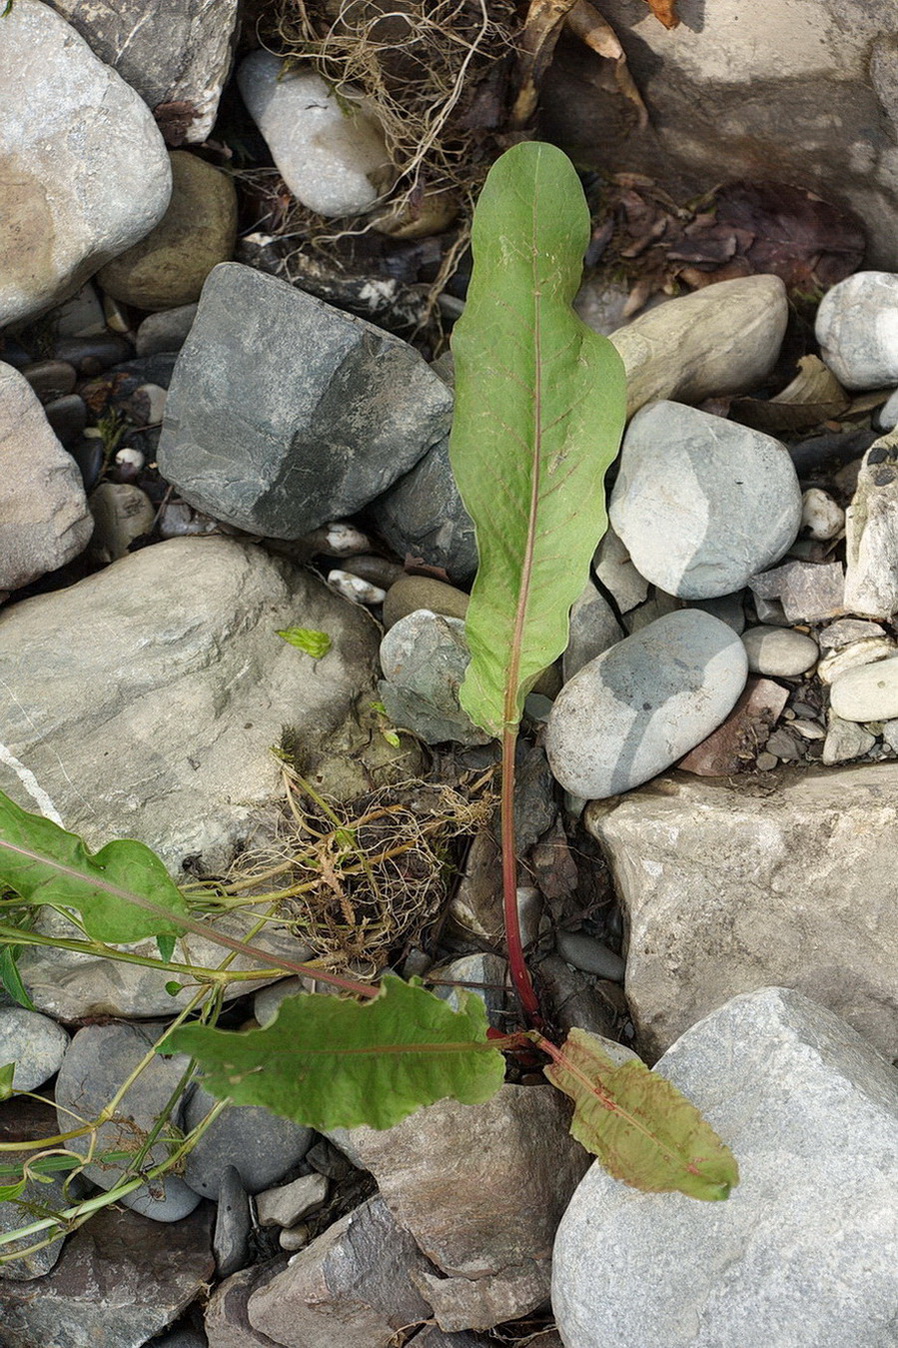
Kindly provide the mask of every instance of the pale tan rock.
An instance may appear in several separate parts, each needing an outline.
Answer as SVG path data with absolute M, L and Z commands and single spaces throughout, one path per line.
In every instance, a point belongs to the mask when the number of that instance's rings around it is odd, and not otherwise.
M 889 619 L 898 608 L 898 561 L 895 556 L 898 545 L 898 525 L 895 520 L 898 509 L 898 431 L 894 431 L 875 442 L 865 454 L 858 476 L 857 487 L 846 515 L 846 557 L 845 606 L 849 611 L 872 618 Z
M 757 275 L 716 284 L 651 310 L 609 337 L 623 359 L 627 375 L 629 417 L 650 401 L 664 399 L 695 404 L 708 397 L 749 391 L 763 380 L 775 363 L 786 327 L 788 309 L 783 281 L 773 275 Z
M 894 896 L 894 843 L 898 817 L 898 765 L 885 763 L 784 777 L 755 795 L 715 781 L 665 779 L 612 803 L 589 805 L 584 821 L 607 853 L 629 926 L 626 990 L 641 1046 L 653 1059 L 691 1025 L 737 993 L 775 985 L 794 988 L 837 1012 L 891 1059 L 898 1037 L 898 916 Z

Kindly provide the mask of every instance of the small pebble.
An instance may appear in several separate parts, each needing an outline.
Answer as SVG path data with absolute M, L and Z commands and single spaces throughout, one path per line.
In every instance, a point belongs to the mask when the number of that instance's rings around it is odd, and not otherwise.
M 324 1204 L 330 1183 L 324 1175 L 313 1173 L 299 1178 L 289 1184 L 265 1190 L 255 1197 L 257 1218 L 260 1226 L 278 1226 L 291 1229 L 304 1217 Z
M 371 606 L 381 605 L 386 597 L 386 591 L 379 587 L 359 577 L 342 570 L 331 570 L 327 576 L 327 582 L 331 589 L 352 602 Z
M 786 761 L 799 761 L 802 757 L 802 750 L 793 737 L 784 729 L 774 730 L 767 741 L 766 748 L 768 752 L 774 754 L 780 759 Z
M 424 576 L 404 575 L 390 586 L 384 603 L 383 620 L 384 626 L 388 630 L 404 617 L 421 609 L 426 609 L 441 616 L 464 619 L 466 615 L 469 599 L 466 593 L 435 578 Z
M 43 404 L 72 393 L 75 387 L 77 376 L 74 366 L 68 362 L 57 360 L 43 360 L 24 366 L 21 372 Z
M 885 636 L 885 631 L 879 624 L 871 621 L 851 618 L 843 618 L 831 623 L 821 630 L 817 637 L 821 649 L 827 651 L 837 649 L 868 637 Z
M 825 742 L 823 746 L 822 761 L 825 765 L 833 765 L 860 757 L 867 753 L 875 743 L 875 736 L 860 725 L 831 714 Z
M 862 639 L 841 648 L 821 660 L 816 673 L 823 684 L 831 684 L 851 669 L 881 661 L 895 655 L 898 650 L 895 643 L 887 637 Z
M 623 982 L 625 971 L 625 961 L 601 942 L 584 933 L 559 930 L 556 934 L 556 948 L 561 957 L 576 968 L 580 970 L 614 982 Z
M 805 739 L 811 741 L 822 740 L 826 738 L 826 730 L 814 720 L 796 719 L 791 724 L 791 728 Z
M 898 658 L 892 657 L 851 669 L 841 675 L 832 683 L 830 697 L 834 714 L 846 720 L 856 722 L 887 721 L 898 717 Z
M 893 430 L 898 424 L 898 390 L 895 390 L 879 410 L 874 423 L 883 431 Z
M 401 565 L 386 558 L 375 554 L 361 554 L 344 558 L 342 569 L 387 591 L 396 582 L 405 574 Z
M 94 519 L 95 529 L 91 544 L 92 553 L 103 562 L 112 562 L 126 555 L 131 544 L 151 530 L 155 517 L 155 508 L 146 494 L 133 484 L 105 482 L 99 485 L 88 498 L 88 505 Z
M 898 752 L 898 719 L 893 719 L 883 723 L 882 728 L 882 734 L 885 744 L 894 752 Z
M 134 477 L 143 469 L 145 462 L 145 455 L 139 450 L 132 447 L 125 447 L 116 451 L 114 463 L 128 475 Z
M 784 677 L 795 677 L 812 668 L 816 663 L 820 652 L 813 639 L 789 628 L 761 626 L 749 629 L 741 635 L 747 653 L 749 670 L 754 673 Z
M 310 1237 L 310 1228 L 305 1224 L 300 1224 L 292 1228 L 286 1228 L 281 1230 L 279 1238 L 280 1247 L 286 1251 L 296 1251 L 308 1244 Z
M 44 412 L 50 425 L 60 442 L 67 448 L 78 440 L 85 430 L 87 419 L 87 408 L 82 398 L 76 394 L 70 394 L 50 401 L 44 405 Z
M 218 1276 L 225 1278 L 245 1267 L 248 1261 L 248 1245 L 252 1222 L 249 1200 L 236 1165 L 230 1165 L 225 1168 L 220 1182 L 212 1247 Z
M 134 392 L 136 397 L 143 395 L 147 403 L 147 419 L 145 424 L 151 426 L 161 424 L 163 418 L 167 397 L 167 389 L 153 383 L 146 383 L 139 386 Z
M 803 493 L 801 522 L 803 531 L 809 534 L 812 539 L 826 541 L 837 537 L 843 529 L 845 521 L 845 513 L 828 492 L 812 486 Z
M 779 760 L 772 752 L 764 751 L 757 756 L 756 762 L 756 766 L 759 771 L 766 772 L 771 771 L 777 767 Z

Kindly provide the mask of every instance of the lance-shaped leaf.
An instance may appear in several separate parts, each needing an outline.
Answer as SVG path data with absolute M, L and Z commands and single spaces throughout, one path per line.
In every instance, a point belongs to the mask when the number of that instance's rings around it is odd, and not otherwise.
M 27 812 L 0 791 L 0 883 L 7 885 L 31 903 L 60 905 L 78 911 L 91 938 L 112 943 L 134 942 L 148 936 L 170 936 L 182 933 L 176 916 L 188 914 L 187 904 L 159 858 L 144 844 L 131 840 L 114 841 L 92 854 L 80 838 L 41 816 Z M 147 913 L 125 898 L 109 892 L 107 886 L 139 895 L 172 913 L 171 919 Z
M 691 1102 L 671 1083 L 636 1060 L 618 1066 L 603 1052 L 595 1038 L 582 1030 L 572 1029 L 562 1050 L 563 1062 L 556 1061 L 544 1070 L 548 1079 L 576 1103 L 570 1132 L 587 1150 L 598 1157 L 610 1175 L 646 1192 L 678 1191 L 700 1200 L 724 1200 L 739 1180 L 737 1160 Z
M 456 402 L 450 449 L 452 468 L 465 505 L 476 526 L 479 566 L 467 614 L 466 631 L 472 657 L 459 698 L 473 721 L 496 736 L 519 721 L 524 698 L 541 671 L 560 655 L 567 645 L 570 608 L 587 583 L 589 560 L 606 527 L 604 475 L 617 453 L 625 416 L 624 366 L 611 343 L 585 326 L 570 306 L 580 281 L 590 227 L 589 213 L 576 172 L 565 154 L 550 145 L 530 142 L 512 147 L 493 166 L 477 204 L 472 233 L 474 267 L 464 315 L 454 329 L 452 342 L 456 371 Z
M 380 1130 L 390 1127 L 418 1108 L 449 1096 L 467 1104 L 481 1103 L 496 1093 L 505 1078 L 502 1054 L 488 1045 L 484 1002 L 470 995 L 462 997 L 462 1009 L 457 1012 L 424 988 L 387 975 L 377 997 L 363 1004 L 323 994 L 305 994 L 283 1001 L 275 1020 L 263 1029 L 234 1033 L 196 1024 L 177 1028 L 167 1039 L 164 1052 L 183 1051 L 196 1059 L 204 1073 L 203 1084 L 217 1098 L 230 1097 L 240 1105 L 260 1105 L 301 1124 L 321 1130 L 365 1124 Z

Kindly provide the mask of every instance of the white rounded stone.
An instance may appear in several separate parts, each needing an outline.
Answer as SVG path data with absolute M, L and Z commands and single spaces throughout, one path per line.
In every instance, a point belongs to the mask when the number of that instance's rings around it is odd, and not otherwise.
M 65 1030 L 49 1017 L 22 1007 L 0 1007 L 0 1066 L 10 1063 L 15 1063 L 12 1087 L 16 1091 L 34 1091 L 58 1072 L 69 1043 L 69 1037 Z
M 749 664 L 742 641 L 725 623 L 697 609 L 684 609 L 661 618 L 622 641 L 583 667 L 562 689 L 549 719 L 545 745 L 551 770 L 565 790 L 587 799 L 603 798 L 631 789 L 667 768 L 707 737 L 728 715 L 745 686 Z
M 849 644 L 833 651 L 821 660 L 817 670 L 817 674 L 823 684 L 832 684 L 850 670 L 865 665 L 884 660 L 898 653 L 898 646 L 889 638 L 883 635 L 882 637 L 869 637 L 853 641 Z
M 815 324 L 815 334 L 820 345 L 822 358 L 843 385 L 850 390 L 876 389 L 898 383 L 898 276 L 888 272 L 868 271 L 855 273 L 830 289 L 820 303 Z
M 302 204 L 324 216 L 341 216 L 366 211 L 376 203 L 382 189 L 389 182 L 390 161 L 381 128 L 360 109 L 348 116 L 344 111 L 347 101 L 360 97 L 349 88 L 340 88 L 340 99 L 314 71 L 286 71 L 280 58 L 260 49 L 249 54 L 241 64 L 236 79 L 245 103 L 268 145 L 274 160 L 287 185 Z
M 761 625 L 747 630 L 741 637 L 747 653 L 749 672 L 782 677 L 795 677 L 809 670 L 819 659 L 819 649 L 813 639 L 789 628 L 766 626 Z
M 843 528 L 845 521 L 845 513 L 835 500 L 825 491 L 820 488 L 812 487 L 804 492 L 802 498 L 802 514 L 801 519 L 802 531 L 808 533 L 812 539 L 824 541 L 837 537 Z
M 662 400 L 643 409 L 632 420 L 624 438 L 620 471 L 608 506 L 611 522 L 640 574 L 671 595 L 687 599 L 706 599 L 727 595 L 744 587 L 751 576 L 775 564 L 795 540 L 801 523 L 801 490 L 788 450 L 772 437 L 682 404 Z
M 832 713 L 844 720 L 862 723 L 885 721 L 898 717 L 898 658 L 892 657 L 849 670 L 833 682 L 830 693 Z

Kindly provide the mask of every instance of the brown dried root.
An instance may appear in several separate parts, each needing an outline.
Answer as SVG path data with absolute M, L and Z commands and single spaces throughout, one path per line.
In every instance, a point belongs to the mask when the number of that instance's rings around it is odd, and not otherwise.
M 275 921 L 289 921 L 298 936 L 309 945 L 322 966 L 337 973 L 350 967 L 355 976 L 375 977 L 400 947 L 424 942 L 426 930 L 439 919 L 449 893 L 451 840 L 474 833 L 491 814 L 496 802 L 484 783 L 468 797 L 448 786 L 413 781 L 374 792 L 347 807 L 323 800 L 288 764 L 283 765 L 287 802 L 277 834 L 242 855 L 221 887 L 223 905 L 279 902 Z

